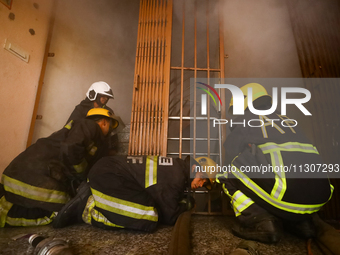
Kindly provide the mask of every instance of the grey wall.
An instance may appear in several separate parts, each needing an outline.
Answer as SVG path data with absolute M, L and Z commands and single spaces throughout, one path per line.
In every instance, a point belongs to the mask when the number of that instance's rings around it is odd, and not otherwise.
M 298 55 L 288 8 L 285 1 L 275 0 L 259 0 L 255 1 L 249 0 L 235 1 L 231 0 L 227 0 L 223 2 L 223 7 L 225 51 L 226 56 L 225 61 L 225 77 L 230 78 L 250 78 L 248 82 L 255 82 L 253 78 L 302 78 Z M 312 140 L 313 134 L 310 117 L 306 117 L 298 110 L 293 106 L 286 111 L 288 116 L 297 120 L 299 124 L 298 126 L 306 132 L 308 137 Z M 304 87 L 303 83 L 296 80 L 286 83 L 282 80 L 277 84 L 262 83 L 271 95 L 273 86 L 299 86 Z M 226 91 L 226 102 L 229 104 L 231 96 L 231 92 Z M 241 86 L 243 84 L 234 84 Z
M 130 123 L 136 47 L 139 7 L 139 0 L 128 0 L 122 1 L 114 0 L 102 0 L 98 1 L 90 0 L 58 0 L 56 16 L 50 50 L 55 56 L 48 59 L 44 83 L 37 115 L 42 115 L 42 119 L 36 121 L 33 142 L 39 138 L 48 136 L 53 132 L 62 128 L 70 114 L 78 103 L 85 98 L 85 94 L 92 83 L 98 81 L 104 81 L 111 85 L 115 99 L 109 101 L 108 106 L 112 108 L 116 114 L 120 116 L 126 125 Z

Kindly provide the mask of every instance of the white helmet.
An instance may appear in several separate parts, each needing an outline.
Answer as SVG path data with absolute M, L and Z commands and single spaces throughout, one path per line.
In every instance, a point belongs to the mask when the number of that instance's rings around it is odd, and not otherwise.
M 107 96 L 110 98 L 113 98 L 113 94 L 111 89 L 109 85 L 106 82 L 100 81 L 92 84 L 86 94 L 87 98 L 91 101 L 95 101 L 97 97 L 97 94 L 99 94 Z

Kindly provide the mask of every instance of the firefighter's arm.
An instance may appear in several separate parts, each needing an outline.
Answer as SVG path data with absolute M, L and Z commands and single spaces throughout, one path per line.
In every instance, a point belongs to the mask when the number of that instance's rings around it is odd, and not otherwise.
M 88 126 L 81 123 L 73 126 L 68 135 L 66 139 L 62 142 L 61 147 L 61 155 L 63 162 L 71 168 L 75 173 L 80 174 L 84 172 L 87 169 L 88 163 L 86 160 L 87 153 L 91 153 L 91 150 L 94 150 L 92 141 L 95 134 L 97 124 L 93 121 L 93 125 Z
M 169 194 L 164 194 L 163 192 L 163 198 L 160 202 L 159 205 L 161 208 L 162 213 L 161 216 L 161 221 L 165 224 L 174 225 L 179 215 L 184 212 L 188 210 L 188 206 L 187 202 L 186 197 L 183 196 L 183 194 L 177 194 L 173 193 Z

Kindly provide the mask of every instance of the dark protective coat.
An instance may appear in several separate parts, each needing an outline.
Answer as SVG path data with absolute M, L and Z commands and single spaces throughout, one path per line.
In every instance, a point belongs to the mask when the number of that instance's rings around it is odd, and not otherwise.
M 72 120 L 77 120 L 82 119 L 86 117 L 89 110 L 93 108 L 94 108 L 93 101 L 91 101 L 86 97 L 85 99 L 80 102 L 81 103 L 77 105 L 69 117 L 66 123 L 66 124 L 70 122 Z M 109 107 L 105 105 L 105 107 L 104 108 L 110 111 L 114 114 L 113 110 Z
M 182 159 L 153 156 L 113 156 L 103 158 L 94 165 L 89 174 L 89 181 L 94 199 L 95 204 L 94 211 L 98 212 L 91 215 L 103 214 L 111 223 L 107 225 L 95 217 L 92 217 L 91 224 L 96 226 L 105 228 L 114 225 L 118 227 L 147 231 L 151 231 L 155 229 L 158 222 L 171 225 L 175 223 L 177 218 L 182 212 L 186 210 L 186 205 L 180 202 L 184 197 L 184 192 L 187 186 L 189 175 L 189 169 Z M 133 214 L 134 210 L 143 209 L 147 207 L 154 217 L 151 219 L 142 214 Z
M 268 116 L 258 116 L 246 111 L 245 115 L 237 118 L 233 121 L 234 124 L 230 134 L 224 144 L 226 156 L 225 165 L 231 164 L 236 169 L 245 171 L 239 175 L 239 170 L 219 177 L 219 181 L 224 184 L 232 199 L 233 203 L 238 205 L 242 211 L 242 203 L 246 205 L 246 200 L 242 201 L 237 204 L 236 197 L 242 195 L 233 196 L 238 190 L 253 200 L 257 204 L 273 214 L 288 220 L 299 220 L 304 216 L 320 209 L 320 207 L 330 199 L 333 188 L 330 184 L 326 174 L 322 173 L 300 173 L 300 169 L 317 164 L 322 164 L 322 160 L 316 149 L 300 130 L 296 127 L 292 127 L 297 123 L 288 120 L 281 122 L 289 117 L 276 114 L 272 114 Z M 262 167 L 279 167 L 284 166 L 287 172 L 277 173 L 272 171 L 262 172 L 247 171 L 245 167 L 249 166 L 255 169 L 266 170 Z M 249 181 L 250 179 L 254 184 L 253 186 Z M 256 184 L 260 189 L 256 190 Z M 259 127 L 250 127 L 248 123 L 253 126 Z M 256 121 L 247 121 L 256 119 Z
M 3 172 L 2 181 L 5 191 L 6 200 L 14 204 L 29 208 L 37 207 L 49 211 L 58 211 L 69 200 L 70 192 L 70 181 L 75 179 L 86 180 L 87 174 L 91 166 L 101 157 L 107 154 L 107 146 L 105 142 L 105 138 L 99 126 L 95 121 L 87 119 L 74 121 L 72 127 L 66 126 L 48 137 L 40 139 L 15 158 Z
M 66 124 L 70 122 L 72 120 L 77 120 L 86 118 L 87 114 L 90 109 L 94 108 L 93 101 L 91 101 L 86 97 L 85 99 L 80 102 L 81 103 L 77 105 L 69 117 L 66 123 Z M 110 137 L 108 141 L 108 145 L 111 150 L 118 150 L 118 136 L 119 135 L 115 134 L 111 136 Z M 110 111 L 114 114 L 113 110 L 109 107 L 105 105 L 105 107 L 104 108 Z

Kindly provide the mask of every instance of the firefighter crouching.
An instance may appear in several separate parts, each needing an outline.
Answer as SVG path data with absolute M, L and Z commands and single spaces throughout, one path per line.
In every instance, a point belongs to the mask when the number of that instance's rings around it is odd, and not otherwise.
M 33 226 L 49 224 L 53 219 L 58 211 L 75 195 L 75 190 L 81 181 L 86 180 L 88 172 L 92 165 L 103 156 L 107 155 L 107 144 L 105 140 L 110 132 L 120 124 L 117 121 L 110 111 L 102 108 L 94 108 L 89 111 L 85 119 L 70 121 L 65 127 L 46 138 L 38 139 L 36 143 L 32 145 L 14 159 L 3 172 L 0 188 L 0 227 L 11 226 Z
M 245 96 L 245 115 L 235 118 L 235 123 L 244 121 L 246 123 L 251 119 L 263 120 L 264 125 L 257 127 L 252 127 L 240 125 L 235 125 L 224 143 L 226 156 L 224 165 L 232 164 L 233 172 L 217 175 L 217 181 L 221 183 L 226 194 L 230 197 L 232 206 L 240 224 L 233 228 L 233 233 L 239 237 L 269 243 L 274 243 L 280 240 L 283 226 L 287 230 L 303 238 L 310 238 L 315 236 L 315 228 L 311 219 L 312 214 L 318 212 L 323 205 L 331 198 L 333 187 L 326 176 L 321 173 L 314 176 L 299 175 L 295 173 L 282 171 L 284 166 L 306 164 L 321 164 L 322 160 L 317 150 L 297 127 L 284 127 L 279 122 L 271 123 L 271 119 L 285 120 L 289 118 L 275 113 L 267 116 L 261 116 L 254 115 L 247 109 L 248 97 L 252 96 L 253 104 L 256 109 L 261 110 L 269 109 L 271 105 L 271 99 L 264 87 L 259 84 L 254 83 L 245 85 L 241 89 Z M 268 172 L 263 174 L 240 171 L 248 166 L 267 166 L 269 165 L 274 169 L 281 169 L 280 171 Z M 248 87 L 252 87 L 252 95 L 248 95 Z M 231 100 L 229 111 L 233 106 L 233 101 Z
M 92 167 L 88 176 L 88 182 L 82 184 L 76 197 L 66 204 L 55 219 L 52 225 L 56 228 L 61 228 L 76 223 L 84 222 L 100 228 L 107 229 L 123 228 L 136 230 L 149 231 L 154 231 L 159 223 L 169 225 L 173 225 L 181 213 L 191 208 L 193 201 L 191 201 L 191 207 L 187 205 L 188 200 L 184 193 L 189 184 L 193 190 L 203 186 L 210 181 L 202 172 L 195 172 L 195 167 L 199 165 L 196 161 L 188 156 L 185 160 L 179 158 L 175 158 L 156 156 L 109 156 L 101 159 Z M 190 168 L 194 177 L 190 179 Z

